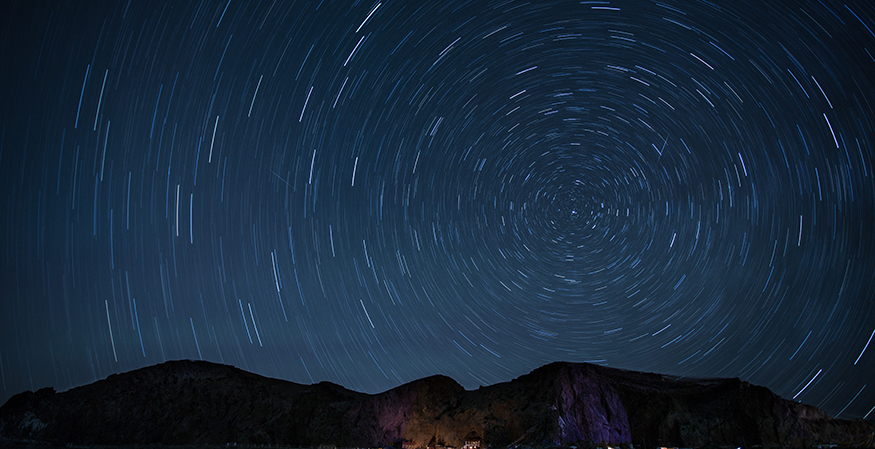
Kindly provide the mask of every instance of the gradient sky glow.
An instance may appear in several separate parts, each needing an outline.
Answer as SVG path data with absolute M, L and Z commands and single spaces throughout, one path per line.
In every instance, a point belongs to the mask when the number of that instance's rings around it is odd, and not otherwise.
M 0 21 L 0 402 L 21 391 L 51 386 L 61 390 L 169 359 L 203 359 L 301 383 L 327 380 L 371 394 L 438 372 L 470 388 L 512 379 L 550 361 L 587 361 L 621 368 L 700 377 L 738 377 L 845 418 L 875 417 L 875 11 L 868 1 L 627 0 L 623 1 L 213 1 L 72 1 L 4 1 Z

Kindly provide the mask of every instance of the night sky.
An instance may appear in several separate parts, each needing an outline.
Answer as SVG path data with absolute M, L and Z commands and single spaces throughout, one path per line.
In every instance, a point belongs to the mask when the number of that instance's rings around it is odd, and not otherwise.
M 784 2 L 667 0 L 587 1 L 247 1 L 153 2 L 129 1 L 4 1 L 0 34 L 0 403 L 19 392 L 50 386 L 62 390 L 170 359 L 203 359 L 301 383 L 328 381 L 373 394 L 437 372 L 453 377 L 468 389 L 512 379 L 550 361 L 565 360 L 694 377 L 738 377 L 844 418 L 875 417 L 875 8 L 865 0 Z

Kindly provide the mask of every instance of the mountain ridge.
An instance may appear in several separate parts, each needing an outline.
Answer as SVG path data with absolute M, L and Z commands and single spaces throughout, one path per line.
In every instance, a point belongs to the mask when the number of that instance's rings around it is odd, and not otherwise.
M 172 361 L 119 374 L 59 393 L 50 388 L 14 395 L 0 409 L 0 437 L 35 440 L 61 444 L 209 444 L 242 443 L 311 446 L 326 445 L 380 447 L 389 446 L 426 447 L 447 446 L 458 447 L 475 437 L 493 448 L 515 445 L 631 444 L 649 446 L 751 445 L 800 447 L 821 444 L 875 447 L 875 426 L 871 422 L 833 419 L 817 408 L 781 398 L 766 388 L 734 378 L 694 379 L 624 370 L 585 363 L 553 362 L 507 382 L 466 390 L 452 378 L 436 374 L 375 394 L 357 392 L 327 381 L 308 385 L 265 377 L 230 366 L 207 361 Z

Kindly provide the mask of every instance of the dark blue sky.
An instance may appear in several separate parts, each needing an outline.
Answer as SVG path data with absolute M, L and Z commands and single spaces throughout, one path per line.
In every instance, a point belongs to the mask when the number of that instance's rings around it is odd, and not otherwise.
M 545 1 L 312 2 L 207 0 L 199 2 L 5 2 L 0 24 L 0 398 L 49 385 L 61 390 L 168 359 L 204 359 L 302 383 L 329 380 L 359 391 L 378 392 L 426 375 L 445 373 L 469 388 L 508 380 L 553 360 L 588 361 L 615 367 L 688 376 L 739 377 L 846 418 L 874 416 L 875 373 L 875 149 L 875 9 L 867 1 Z

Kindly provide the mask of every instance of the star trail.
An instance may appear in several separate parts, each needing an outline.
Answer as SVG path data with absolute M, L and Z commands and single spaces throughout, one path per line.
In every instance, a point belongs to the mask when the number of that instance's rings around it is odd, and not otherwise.
M 203 359 L 305 384 L 325 380 L 372 394 L 437 372 L 453 377 L 468 389 L 512 379 L 550 361 L 564 360 L 693 377 L 738 377 L 844 418 L 875 417 L 875 148 L 875 8 L 865 0 L 780 2 L 680 0 L 543 1 L 279 1 L 121 2 L 5 2 L 0 41 L 0 369 L 0 402 L 19 392 L 50 386 L 62 390 L 165 360 Z

